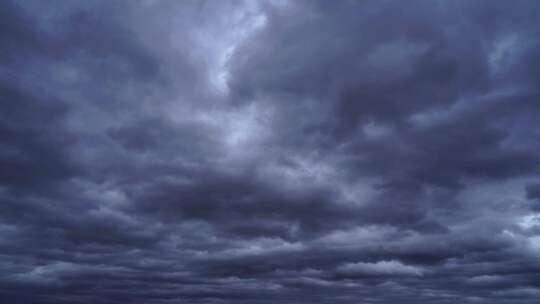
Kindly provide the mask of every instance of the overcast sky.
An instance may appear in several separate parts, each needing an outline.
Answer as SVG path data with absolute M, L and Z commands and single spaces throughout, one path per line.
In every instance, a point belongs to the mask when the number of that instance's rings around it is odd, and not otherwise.
M 388 304 L 461 303 L 490 304 L 536 304 L 540 298 L 540 1 L 418 1 L 207 0 L 59 1 L 0 1 L 0 302 L 8 304 Z

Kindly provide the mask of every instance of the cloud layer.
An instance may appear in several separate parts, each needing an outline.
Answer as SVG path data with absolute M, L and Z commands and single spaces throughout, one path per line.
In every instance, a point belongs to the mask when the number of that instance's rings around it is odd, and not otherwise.
M 164 1 L 2 1 L 0 15 L 0 303 L 112 303 L 486 303 L 533 304 L 540 298 L 540 25 L 540 7 L 536 1 Z

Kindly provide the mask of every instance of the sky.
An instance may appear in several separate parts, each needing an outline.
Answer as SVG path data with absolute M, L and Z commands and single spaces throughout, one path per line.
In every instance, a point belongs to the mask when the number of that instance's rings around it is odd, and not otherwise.
M 308 304 L 468 304 L 534 304 L 540 300 L 540 1 L 436 0 L 389 1 L 241 0 L 135 0 L 131 1 L 5 0 L 0 2 L 0 302 L 12 304 Z

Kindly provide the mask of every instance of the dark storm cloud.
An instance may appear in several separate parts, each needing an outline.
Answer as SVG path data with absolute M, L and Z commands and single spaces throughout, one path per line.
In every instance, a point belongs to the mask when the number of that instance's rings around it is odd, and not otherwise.
M 416 1 L 404 3 L 393 1 L 223 1 L 105 1 L 85 2 L 53 1 L 3 1 L 0 12 L 0 302 L 13 303 L 371 303 L 535 303 L 540 297 L 540 157 L 539 94 L 540 74 L 539 7 L 535 1 Z

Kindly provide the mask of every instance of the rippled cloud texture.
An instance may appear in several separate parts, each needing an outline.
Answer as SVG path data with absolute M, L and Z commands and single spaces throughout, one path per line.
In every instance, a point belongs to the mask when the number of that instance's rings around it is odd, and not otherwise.
M 239 303 L 417 304 L 428 303 L 538 304 L 540 291 L 540 1 L 216 1 L 3 1 L 0 13 L 0 302 L 12 304 Z

